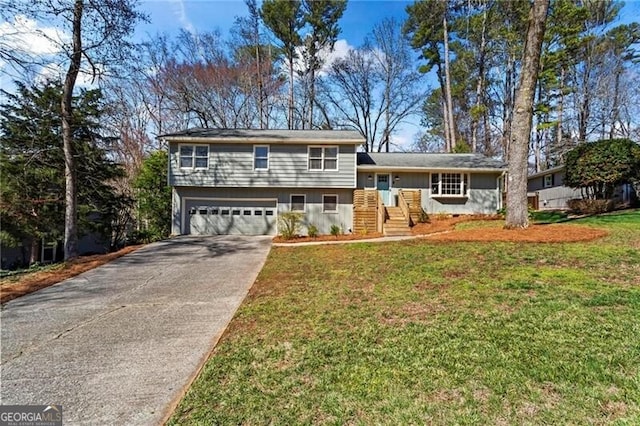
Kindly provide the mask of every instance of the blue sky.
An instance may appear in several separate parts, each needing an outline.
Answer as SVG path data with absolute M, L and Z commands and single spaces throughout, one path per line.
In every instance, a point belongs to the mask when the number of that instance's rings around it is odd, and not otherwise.
M 141 3 L 141 9 L 149 15 L 152 23 L 140 26 L 137 33 L 140 35 L 165 31 L 171 33 L 176 32 L 181 28 L 198 31 L 208 31 L 219 28 L 223 36 L 227 34 L 236 16 L 246 16 L 248 12 L 243 0 L 148 0 Z M 396 17 L 400 20 L 405 19 L 405 7 L 412 2 L 404 1 L 396 1 L 350 0 L 347 4 L 347 8 L 340 22 L 342 31 L 339 37 L 348 41 L 350 45 L 356 46 L 360 45 L 374 24 L 386 17 Z

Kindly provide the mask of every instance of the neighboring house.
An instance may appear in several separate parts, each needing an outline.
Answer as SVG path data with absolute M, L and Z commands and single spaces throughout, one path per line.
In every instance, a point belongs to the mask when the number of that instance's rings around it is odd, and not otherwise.
M 528 195 L 533 208 L 537 210 L 564 210 L 568 209 L 567 202 L 572 199 L 582 199 L 583 195 L 581 189 L 575 189 L 564 185 L 565 170 L 565 166 L 558 166 L 528 176 Z M 613 201 L 620 204 L 629 204 L 633 202 L 634 196 L 632 185 L 626 184 L 617 187 L 614 194 Z
M 295 211 L 305 214 L 304 224 L 314 224 L 322 235 L 330 233 L 332 225 L 337 225 L 345 232 L 365 232 L 378 230 L 390 234 L 392 221 L 405 225 L 395 233 L 404 232 L 415 222 L 421 209 L 429 213 L 474 214 L 491 214 L 501 208 L 501 178 L 507 167 L 504 163 L 475 154 L 356 153 L 365 140 L 357 132 L 351 131 L 193 129 L 161 136 L 169 145 L 169 183 L 172 187 L 172 234 L 224 234 L 277 235 L 277 217 L 284 212 Z
M 530 202 L 535 210 L 563 210 L 568 209 L 567 202 L 572 199 L 581 199 L 582 195 L 581 190 L 564 186 L 565 166 L 558 166 L 547 170 L 529 175 L 527 189 Z

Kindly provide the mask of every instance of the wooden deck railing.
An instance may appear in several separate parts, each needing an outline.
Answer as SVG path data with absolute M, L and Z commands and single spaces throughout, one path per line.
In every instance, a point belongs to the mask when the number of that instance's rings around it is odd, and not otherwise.
M 386 213 L 387 215 L 386 209 L 383 202 L 382 197 L 378 196 L 377 213 L 377 232 L 382 234 L 383 230 L 383 225 L 386 219 Z
M 412 226 L 412 222 L 410 213 L 409 206 L 405 198 L 403 190 L 399 190 L 398 193 L 398 202 L 399 206 L 401 209 L 404 217 L 408 226 Z

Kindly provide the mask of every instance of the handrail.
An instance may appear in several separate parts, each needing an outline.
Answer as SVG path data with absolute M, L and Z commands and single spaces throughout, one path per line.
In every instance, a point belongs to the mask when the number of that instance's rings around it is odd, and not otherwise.
M 377 202 L 377 232 L 382 233 L 383 231 L 383 224 L 386 218 L 386 209 L 383 202 L 382 197 L 380 197 L 380 194 L 376 192 Z
M 408 226 L 411 226 L 411 220 L 409 207 L 402 190 L 398 190 L 398 202 L 399 206 L 401 209 Z

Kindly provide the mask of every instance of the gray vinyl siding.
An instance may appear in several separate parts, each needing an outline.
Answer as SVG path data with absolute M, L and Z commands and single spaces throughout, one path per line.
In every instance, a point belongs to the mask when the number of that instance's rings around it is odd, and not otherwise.
M 427 213 L 468 214 L 495 214 L 500 207 L 500 191 L 497 182 L 500 175 L 492 173 L 470 173 L 469 192 L 468 197 L 438 197 L 432 198 L 430 188 L 422 190 L 422 203 L 423 207 Z
M 179 144 L 171 143 L 169 148 L 170 156 L 169 184 L 173 186 L 230 187 L 296 187 L 355 188 L 355 171 L 356 145 L 338 145 L 338 170 L 316 171 L 308 171 L 308 145 L 276 144 L 270 145 L 268 170 L 253 170 L 253 144 L 209 144 L 209 166 L 207 170 L 198 170 L 180 169 L 179 164 Z M 256 145 L 269 145 L 257 143 Z
M 564 185 L 564 171 L 553 172 L 553 183 L 552 187 L 544 188 L 544 175 L 534 177 L 528 179 L 528 191 L 530 192 L 562 186 Z
M 563 186 L 556 186 L 550 188 L 542 189 L 535 191 L 538 195 L 538 206 L 540 210 L 554 210 L 556 209 L 561 210 L 568 209 L 567 202 L 571 199 L 578 199 L 582 198 L 581 190 Z
M 499 209 L 500 195 L 497 180 L 500 175 L 499 173 L 470 173 L 469 197 L 440 197 L 432 198 L 430 188 L 430 173 L 408 172 L 391 172 L 391 192 L 392 196 L 396 195 L 399 189 L 421 189 L 422 208 L 428 213 L 467 214 L 494 214 Z M 375 172 L 366 172 L 360 171 L 358 175 L 358 188 L 375 188 Z M 370 174 L 372 179 L 367 179 Z M 453 169 L 451 173 L 457 173 Z
M 305 235 L 309 224 L 315 225 L 319 230 L 320 234 L 329 234 L 331 226 L 335 224 L 341 227 L 344 233 L 349 233 L 352 227 L 353 217 L 353 189 L 309 188 L 212 188 L 175 187 L 172 208 L 173 212 L 172 233 L 176 235 L 189 233 L 186 216 L 189 212 L 183 211 L 183 206 L 194 204 L 191 199 L 200 199 L 204 205 L 207 199 L 228 199 L 232 200 L 253 199 L 277 199 L 277 215 L 290 210 L 290 194 L 306 195 L 305 213 L 301 234 Z M 323 195 L 338 195 L 338 213 L 323 212 Z

